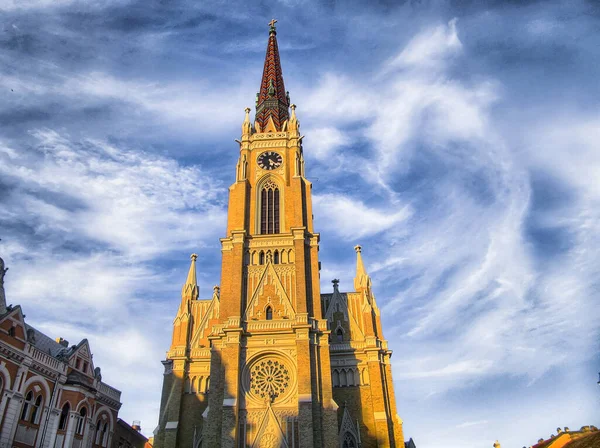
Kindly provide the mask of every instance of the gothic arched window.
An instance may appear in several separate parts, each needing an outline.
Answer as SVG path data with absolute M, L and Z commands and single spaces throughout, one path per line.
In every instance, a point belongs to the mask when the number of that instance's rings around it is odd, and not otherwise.
M 266 318 L 266 320 L 272 320 L 273 316 L 272 308 L 270 307 L 271 306 L 267 307 L 265 312 Z
M 70 411 L 70 407 L 69 402 L 65 403 L 62 409 L 59 422 L 59 430 L 65 431 L 67 426 L 69 413 Z
M 85 427 L 85 420 L 87 412 L 87 410 L 84 406 L 80 411 L 78 421 L 77 420 L 76 434 L 81 435 L 83 435 Z
M 40 407 L 41 409 L 42 403 L 42 394 L 38 395 L 32 407 L 32 413 L 31 415 L 30 422 L 34 424 L 39 424 L 41 416 Z
M 261 205 L 260 228 L 260 234 L 276 234 L 280 233 L 280 194 L 278 186 L 273 182 L 269 180 L 262 186 L 261 193 Z
M 30 416 L 31 408 L 34 404 L 33 400 L 34 400 L 32 391 L 29 391 L 26 395 L 24 404 L 22 410 L 21 416 L 21 420 L 26 421 L 28 421 Z
M 339 328 L 336 332 L 336 341 L 339 342 L 343 342 L 343 332 L 341 328 Z
M 259 264 L 262 265 L 264 264 L 265 260 L 265 255 L 263 251 L 261 251 L 259 255 Z
M 279 252 L 276 250 L 274 253 L 273 259 L 273 263 L 275 264 L 279 264 Z

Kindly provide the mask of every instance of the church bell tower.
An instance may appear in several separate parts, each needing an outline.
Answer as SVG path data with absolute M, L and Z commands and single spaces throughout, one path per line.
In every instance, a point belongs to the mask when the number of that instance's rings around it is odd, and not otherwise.
M 222 240 L 222 263 L 219 324 L 209 337 L 211 348 L 211 389 L 203 432 L 203 446 L 243 447 L 250 446 L 278 447 L 282 446 L 337 447 L 337 407 L 333 401 L 329 360 L 327 323 L 321 316 L 318 251 L 319 234 L 314 233 L 311 198 L 311 184 L 305 177 L 299 122 L 284 85 L 276 37 L 275 21 L 271 21 L 261 88 L 257 95 L 255 119 L 252 124 L 248 108 L 243 122 L 235 181 L 229 190 L 227 235 Z
M 379 323 L 379 315 L 370 288 L 370 279 L 362 267 L 357 274 L 357 292 L 350 296 L 335 290 L 334 295 L 320 293 L 319 234 L 314 232 L 311 196 L 312 185 L 305 176 L 303 149 L 296 109 L 285 89 L 273 19 L 270 26 L 265 63 L 253 122 L 247 107 L 242 125 L 234 182 L 229 189 L 228 217 L 226 235 L 221 240 L 222 263 L 220 287 L 215 286 L 211 299 L 201 300 L 196 279 L 196 254 L 192 259 L 173 329 L 172 345 L 167 354 L 159 420 L 154 444 L 158 448 L 193 447 L 254 448 L 307 447 L 332 448 L 403 447 L 401 424 L 393 428 L 395 413 L 389 358 L 391 354 L 373 322 Z M 332 342 L 330 329 L 335 325 L 339 334 Z

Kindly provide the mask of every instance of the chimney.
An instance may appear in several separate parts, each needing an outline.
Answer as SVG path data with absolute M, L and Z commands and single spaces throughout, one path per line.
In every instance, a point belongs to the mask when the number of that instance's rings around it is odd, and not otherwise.
M 61 337 L 57 337 L 59 338 L 56 338 L 56 342 L 62 346 L 66 348 L 68 348 L 69 344 L 69 342 Z
M 141 432 L 141 421 L 137 420 L 134 420 L 131 427 L 135 430 L 139 432 Z

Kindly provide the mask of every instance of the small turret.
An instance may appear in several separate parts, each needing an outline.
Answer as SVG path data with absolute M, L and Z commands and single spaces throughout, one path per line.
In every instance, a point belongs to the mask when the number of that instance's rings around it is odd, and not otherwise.
M 290 109 L 291 107 L 291 115 L 289 120 L 288 129 L 289 132 L 297 132 L 299 128 L 299 123 L 295 112 L 296 108 L 296 104 L 291 104 Z
M 182 289 L 182 300 L 194 300 L 198 299 L 199 293 L 199 289 L 197 284 L 196 269 L 196 262 L 198 255 L 194 253 L 190 256 L 191 262 L 186 282 Z
M 245 117 L 244 121 L 242 125 L 242 136 L 246 136 L 251 134 L 252 132 L 252 126 L 250 120 L 250 113 L 251 109 L 247 107 L 246 109 L 245 107 Z
M 371 278 L 367 273 L 364 266 L 361 253 L 362 249 L 360 245 L 354 246 L 357 256 L 356 275 L 354 281 L 355 291 L 360 292 L 371 288 Z

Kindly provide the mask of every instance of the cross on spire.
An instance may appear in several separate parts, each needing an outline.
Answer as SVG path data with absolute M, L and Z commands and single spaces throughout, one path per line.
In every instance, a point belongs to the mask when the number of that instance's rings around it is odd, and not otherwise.
M 274 31 L 276 30 L 275 25 L 277 22 L 277 20 L 276 19 L 272 19 L 269 23 L 270 27 L 270 31 Z

